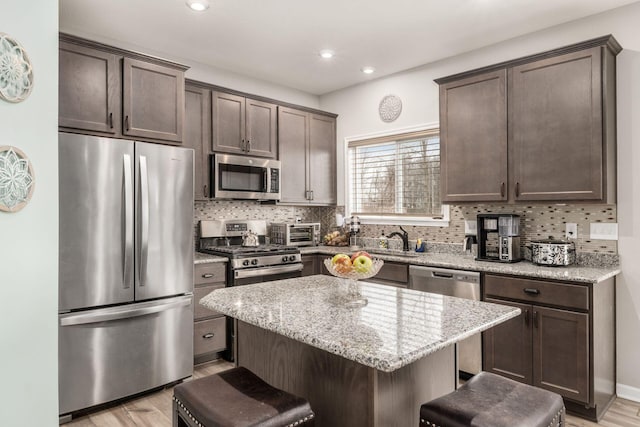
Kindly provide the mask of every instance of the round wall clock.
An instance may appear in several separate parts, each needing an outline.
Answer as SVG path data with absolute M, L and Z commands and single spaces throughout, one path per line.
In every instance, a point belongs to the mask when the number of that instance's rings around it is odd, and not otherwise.
M 21 150 L 15 147 L 7 146 L 0 146 L 0 211 L 11 212 L 16 212 L 22 209 L 30 200 L 34 190 L 35 182 L 34 174 L 31 162 Z
M 27 54 L 23 48 L 17 41 L 6 34 L 0 32 L 0 98 L 10 102 L 20 102 L 25 100 L 29 95 L 33 86 L 33 72 L 31 63 Z
M 393 122 L 398 118 L 401 113 L 402 109 L 402 101 L 398 96 L 394 95 L 387 95 L 380 100 L 379 109 L 379 114 L 382 121 L 387 122 Z

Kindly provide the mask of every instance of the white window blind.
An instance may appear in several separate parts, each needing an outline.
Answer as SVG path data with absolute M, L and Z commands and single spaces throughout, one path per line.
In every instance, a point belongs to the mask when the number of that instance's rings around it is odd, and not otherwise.
M 439 129 L 430 130 L 367 140 L 350 141 L 348 150 L 349 158 L 349 203 L 352 214 L 384 216 L 405 216 L 438 218 L 442 216 L 442 204 L 440 198 L 440 160 Z

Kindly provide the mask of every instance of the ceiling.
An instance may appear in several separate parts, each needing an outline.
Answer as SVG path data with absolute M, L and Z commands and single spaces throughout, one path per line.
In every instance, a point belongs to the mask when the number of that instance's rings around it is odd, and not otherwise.
M 528 33 L 638 1 L 635 0 L 321 0 L 210 0 L 210 8 L 205 12 L 195 12 L 187 8 L 184 0 L 60 0 L 60 27 L 62 31 L 101 41 L 118 41 L 172 57 L 183 58 L 261 80 L 319 95 L 462 53 Z M 334 58 L 326 60 L 318 56 L 321 49 L 335 50 Z M 365 66 L 375 67 L 375 73 L 367 76 L 360 71 Z

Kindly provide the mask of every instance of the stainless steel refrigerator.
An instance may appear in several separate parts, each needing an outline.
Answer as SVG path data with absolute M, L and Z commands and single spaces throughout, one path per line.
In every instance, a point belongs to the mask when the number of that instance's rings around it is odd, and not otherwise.
M 66 414 L 148 390 L 192 375 L 193 363 L 193 150 L 124 140 L 59 133 L 59 150 L 59 414 Z

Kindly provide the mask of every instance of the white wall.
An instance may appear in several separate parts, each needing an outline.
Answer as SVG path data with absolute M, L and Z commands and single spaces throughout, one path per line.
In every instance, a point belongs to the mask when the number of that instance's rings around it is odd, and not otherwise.
M 438 121 L 438 86 L 432 81 L 436 78 L 555 48 L 612 33 L 625 49 L 618 57 L 618 206 L 620 241 L 619 246 L 623 272 L 617 279 L 618 355 L 618 394 L 640 401 L 640 370 L 637 365 L 640 354 L 640 265 L 637 261 L 640 250 L 640 172 L 634 171 L 634 165 L 640 164 L 640 151 L 633 146 L 639 143 L 640 125 L 640 69 L 640 2 L 628 6 L 511 40 L 391 76 L 322 96 L 320 100 L 320 109 L 338 113 L 338 182 L 343 182 L 344 138 L 408 127 Z M 394 123 L 386 124 L 378 118 L 377 110 L 380 100 L 386 94 L 397 94 L 403 101 L 403 113 Z M 344 189 L 339 187 L 339 204 L 344 202 Z M 416 46 L 416 49 L 429 49 L 429 46 Z
M 12 145 L 21 149 L 32 160 L 35 171 L 36 184 L 31 203 L 18 213 L 0 213 L 0 337 L 1 341 L 0 370 L 2 385 L 0 392 L 0 424 L 7 426 L 54 426 L 58 423 L 57 346 L 57 326 L 58 216 L 57 112 L 58 72 L 58 0 L 32 0 L 27 7 L 24 0 L 3 0 L 0 18 L 0 30 L 17 39 L 28 52 L 34 67 L 35 85 L 29 98 L 22 103 L 12 104 L 0 100 L 0 145 Z

